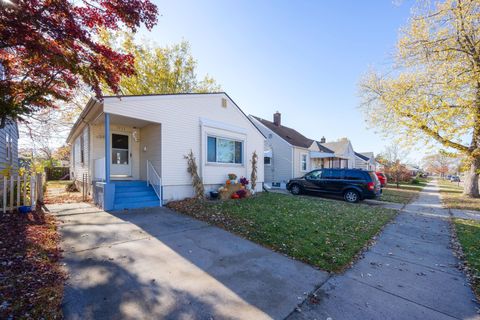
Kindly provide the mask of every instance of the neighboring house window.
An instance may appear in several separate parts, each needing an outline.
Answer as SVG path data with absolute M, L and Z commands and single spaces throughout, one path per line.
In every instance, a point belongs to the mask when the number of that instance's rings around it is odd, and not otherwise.
M 269 157 L 264 157 L 264 165 L 271 165 L 271 158 Z
M 243 164 L 243 142 L 229 139 L 216 137 L 208 136 L 207 147 L 207 161 L 211 163 L 226 163 Z
M 12 151 L 13 144 L 13 140 L 11 135 L 9 134 L 11 133 L 6 132 L 6 159 L 11 165 L 13 162 L 13 149 Z
M 85 162 L 84 145 L 84 139 L 83 134 L 80 138 L 80 163 L 83 165 Z
M 306 154 L 302 154 L 301 157 L 301 170 L 303 171 L 307 171 L 307 156 Z

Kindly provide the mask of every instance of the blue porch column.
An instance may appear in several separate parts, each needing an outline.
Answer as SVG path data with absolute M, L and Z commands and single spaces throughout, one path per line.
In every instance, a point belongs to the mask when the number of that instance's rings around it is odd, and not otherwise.
M 105 135 L 105 181 L 108 185 L 110 182 L 110 169 L 111 161 L 110 140 L 110 115 L 109 113 L 105 113 L 104 127 Z
M 110 168 L 111 164 L 110 135 L 110 113 L 105 113 L 104 127 L 105 133 L 105 176 L 104 191 L 104 195 L 103 210 L 110 210 L 114 209 L 115 189 L 115 184 L 110 183 Z

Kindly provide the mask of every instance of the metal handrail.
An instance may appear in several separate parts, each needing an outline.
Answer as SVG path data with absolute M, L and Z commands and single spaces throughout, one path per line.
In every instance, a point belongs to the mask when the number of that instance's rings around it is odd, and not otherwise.
M 160 176 L 154 167 L 150 160 L 147 160 L 147 186 L 152 186 L 159 199 L 160 203 L 160 206 L 162 206 L 162 193 L 161 186 L 162 186 L 161 182 L 161 178 Z

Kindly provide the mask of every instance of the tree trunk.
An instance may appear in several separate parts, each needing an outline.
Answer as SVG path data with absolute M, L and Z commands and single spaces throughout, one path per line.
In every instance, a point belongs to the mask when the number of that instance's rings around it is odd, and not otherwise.
M 472 160 L 470 168 L 468 172 L 467 173 L 464 184 L 464 195 L 477 198 L 480 197 L 479 192 L 479 180 L 480 162 L 480 158 L 476 158 Z

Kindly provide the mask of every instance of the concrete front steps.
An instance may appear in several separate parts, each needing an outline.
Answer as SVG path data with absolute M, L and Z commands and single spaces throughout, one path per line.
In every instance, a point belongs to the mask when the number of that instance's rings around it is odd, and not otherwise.
M 139 180 L 127 181 L 123 180 L 121 181 L 112 181 L 115 185 L 115 191 L 114 210 L 132 209 L 137 208 L 156 207 L 160 206 L 160 201 L 157 195 L 152 187 L 147 185 L 146 181 L 137 181 Z

